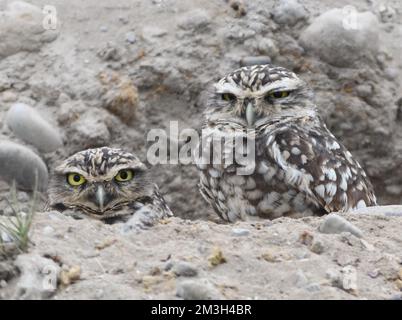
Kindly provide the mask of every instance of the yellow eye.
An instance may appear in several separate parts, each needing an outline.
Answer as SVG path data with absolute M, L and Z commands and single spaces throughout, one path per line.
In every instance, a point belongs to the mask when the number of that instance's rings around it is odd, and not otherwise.
M 72 186 L 79 186 L 85 183 L 86 181 L 86 179 L 81 175 L 77 173 L 69 173 L 67 176 L 67 182 Z
M 273 92 L 268 94 L 269 96 L 270 97 L 275 99 L 284 98 L 288 96 L 289 96 L 290 92 L 288 91 L 275 91 L 277 92 Z
M 221 96 L 223 100 L 228 101 L 232 101 L 236 99 L 236 96 L 234 94 L 228 93 L 223 93 L 222 96 Z
M 118 182 L 125 182 L 129 181 L 133 179 L 133 171 L 131 170 L 122 170 L 115 176 L 115 180 Z

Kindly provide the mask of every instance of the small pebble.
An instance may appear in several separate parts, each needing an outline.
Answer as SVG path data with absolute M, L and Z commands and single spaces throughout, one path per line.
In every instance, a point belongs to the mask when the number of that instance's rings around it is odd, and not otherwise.
M 196 280 L 188 280 L 178 283 L 177 288 L 176 295 L 186 300 L 204 300 L 219 299 L 220 295 L 216 288 L 206 279 L 198 279 Z
M 54 233 L 54 229 L 50 226 L 46 226 L 47 227 L 44 227 L 43 232 L 44 233 L 42 234 L 49 235 Z
M 323 233 L 332 234 L 340 233 L 345 232 L 349 232 L 357 237 L 361 238 L 363 235 L 362 231 L 351 223 L 342 217 L 336 214 L 330 214 L 326 216 L 324 221 L 323 221 L 319 227 L 319 231 Z
M 192 277 L 197 275 L 198 273 L 198 271 L 195 266 L 189 263 L 184 261 L 179 261 L 181 262 L 176 263 L 173 268 L 173 272 L 178 276 Z
M 235 236 L 246 236 L 250 234 L 250 231 L 248 229 L 238 228 L 233 228 L 232 231 L 232 235 Z
M 304 289 L 310 292 L 319 292 L 321 290 L 321 286 L 317 283 L 312 283 L 304 287 Z
M 271 58 L 268 56 L 248 56 L 250 57 L 245 57 L 240 60 L 240 65 L 241 67 L 248 66 L 257 65 L 261 65 L 270 64 L 271 62 Z
M 130 43 L 130 44 L 134 44 L 137 40 L 136 36 L 133 32 L 129 32 L 127 33 L 126 34 L 126 41 Z
M 109 29 L 105 26 L 101 26 L 100 29 L 101 32 L 107 32 L 108 30 Z

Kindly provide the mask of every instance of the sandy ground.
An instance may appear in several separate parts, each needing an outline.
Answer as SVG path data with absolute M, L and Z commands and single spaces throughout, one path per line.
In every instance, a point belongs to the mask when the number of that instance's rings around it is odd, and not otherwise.
M 268 56 L 272 62 L 293 69 L 314 88 L 321 115 L 329 127 L 365 167 L 374 185 L 380 204 L 402 204 L 402 112 L 401 79 L 402 7 L 399 1 L 338 1 L 336 7 L 352 5 L 360 11 L 371 11 L 378 19 L 379 43 L 366 45 L 377 47 L 374 60 L 342 68 L 331 65 L 301 47 L 299 38 L 318 15 L 334 8 L 332 1 L 304 1 L 303 17 L 292 26 L 280 23 L 272 15 L 279 1 L 244 1 L 245 15 L 241 15 L 225 0 L 203 1 L 154 0 L 132 1 L 115 0 L 63 1 L 28 0 L 40 10 L 46 5 L 55 6 L 58 19 L 56 30 L 27 36 L 32 28 L 15 34 L 11 40 L 1 33 L 10 25 L 0 24 L 0 118 L 0 139 L 15 142 L 39 155 L 50 171 L 58 161 L 81 149 L 103 145 L 119 147 L 135 152 L 145 162 L 147 147 L 146 135 L 150 128 L 169 128 L 169 120 L 178 121 L 181 128 L 199 128 L 207 89 L 211 82 L 239 66 L 242 58 L 261 55 Z M 197 172 L 193 166 L 175 165 L 156 165 L 152 172 L 176 217 L 139 234 L 121 234 L 121 225 L 105 225 L 89 220 L 76 220 L 53 213 L 37 213 L 30 255 L 44 257 L 41 268 L 50 264 L 60 278 L 57 290 L 25 290 L 23 272 L 16 270 L 13 263 L 0 261 L 0 297 L 74 299 L 129 298 L 178 298 L 177 293 L 190 297 L 273 299 L 295 298 L 300 299 L 387 299 L 397 297 L 400 271 L 401 217 L 364 216 L 348 215 L 348 219 L 363 231 L 363 241 L 349 233 L 329 235 L 318 233 L 317 228 L 324 218 L 308 218 L 301 220 L 278 219 L 274 221 L 242 222 L 235 226 L 221 224 L 197 191 Z M 17 101 L 31 106 L 56 129 L 62 140 L 62 147 L 46 153 L 15 134 L 6 123 L 6 114 Z M 129 92 L 139 97 L 139 103 L 130 100 L 135 112 L 133 119 L 109 109 L 110 97 L 119 97 L 121 88 L 109 79 L 136 88 Z M 79 265 L 80 277 L 73 284 L 60 280 L 61 269 L 64 274 Z M 212 268 L 208 259 L 217 246 L 227 261 Z M 184 261 L 190 263 L 189 272 L 192 276 L 176 275 L 174 267 Z M 357 288 L 344 288 L 343 279 L 354 272 L 357 276 Z M 315 239 L 323 245 L 323 252 L 311 252 L 311 242 Z M 0 215 L 11 213 L 5 201 L 0 199 Z M 0 194 L 8 197 L 9 183 L 0 182 Z M 19 199 L 23 207 L 30 195 L 20 190 Z M 12 1 L 0 0 L 0 11 L 5 12 Z

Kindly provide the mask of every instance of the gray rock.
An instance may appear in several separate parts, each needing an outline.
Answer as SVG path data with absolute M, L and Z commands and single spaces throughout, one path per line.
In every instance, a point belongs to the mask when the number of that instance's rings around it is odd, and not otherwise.
M 248 229 L 240 228 L 233 228 L 232 231 L 232 235 L 235 236 L 246 236 L 250 234 L 250 231 Z
M 360 13 L 356 11 L 351 13 L 346 12 L 342 9 L 333 9 L 324 13 L 315 19 L 308 28 L 303 31 L 300 37 L 300 43 L 307 51 L 316 55 L 324 61 L 338 67 L 351 67 L 362 61 L 373 61 L 378 52 L 379 34 L 379 24 L 375 15 L 370 12 L 366 12 Z
M 315 236 L 313 240 L 313 241 L 310 246 L 310 250 L 314 253 L 318 254 L 322 254 L 325 251 L 326 247 L 322 239 L 317 239 Z
M 15 103 L 10 109 L 7 114 L 6 122 L 8 126 L 13 132 L 17 136 L 21 139 L 33 145 L 39 150 L 43 152 L 51 152 L 63 146 L 61 137 L 57 129 L 50 125 L 34 108 L 22 103 Z
M 134 44 L 137 40 L 137 39 L 136 35 L 132 32 L 127 32 L 129 33 L 126 33 L 125 37 L 127 42 L 131 43 L 129 44 Z
M 258 40 L 257 48 L 260 54 L 269 56 L 270 58 L 274 58 L 279 54 L 279 50 L 273 40 L 269 38 L 264 38 L 259 41 Z
M 76 121 L 71 125 L 71 129 L 68 131 L 68 135 L 74 142 L 74 149 L 78 151 L 87 148 L 94 147 L 98 147 L 102 146 L 107 145 L 111 138 L 109 130 L 106 124 L 107 117 L 104 113 L 99 110 L 91 109 L 86 112 Z
M 308 19 L 308 13 L 306 9 L 299 1 L 295 0 L 280 0 L 273 10 L 272 15 L 274 21 L 279 24 L 283 25 L 294 26 L 297 22 Z
M 372 96 L 373 94 L 373 87 L 369 84 L 361 84 L 355 87 L 357 88 L 355 89 L 358 96 L 364 98 L 368 98 Z
M 306 276 L 302 270 L 300 269 L 298 269 L 296 273 L 295 273 L 293 277 L 294 279 L 293 281 L 296 286 L 296 287 L 300 288 L 304 287 L 308 284 L 308 280 Z
M 48 171 L 46 166 L 42 159 L 31 150 L 28 148 L 19 144 L 7 141 L 0 141 L 0 163 L 2 164 L 0 167 L 0 177 L 9 182 L 16 181 L 18 187 L 28 190 L 32 190 L 35 185 L 36 173 L 38 178 L 38 189 L 42 191 L 46 190 L 48 182 Z
M 7 281 L 11 279 L 15 276 L 16 276 L 17 272 L 16 268 L 13 262 L 9 261 L 0 261 L 0 280 L 4 280 Z
M 349 213 L 353 214 L 367 214 L 371 215 L 390 216 L 402 216 L 402 205 L 388 205 L 386 206 L 375 206 L 362 208 L 354 210 Z
M 399 72 L 400 71 L 396 68 L 388 67 L 389 68 L 385 68 L 384 73 L 385 77 L 389 80 L 392 81 L 398 78 Z
M 364 235 L 363 234 L 361 230 L 348 221 L 342 217 L 336 214 L 330 214 L 326 216 L 324 221 L 323 221 L 319 227 L 319 231 L 323 233 L 333 234 L 345 232 L 349 232 L 354 235 L 360 238 Z
M 200 32 L 206 31 L 207 27 L 209 26 L 211 22 L 211 18 L 207 12 L 205 10 L 201 9 L 196 9 L 189 12 L 186 12 L 185 15 L 180 18 L 178 24 L 179 28 L 183 29 L 184 30 L 191 30 L 195 31 Z
M 21 275 L 16 284 L 16 288 L 15 299 L 45 299 L 50 297 L 57 290 L 57 281 L 60 271 L 60 267 L 52 260 L 44 258 L 36 254 L 22 254 L 17 257 L 15 264 L 21 272 Z
M 183 281 L 178 283 L 177 288 L 176 295 L 186 300 L 211 300 L 220 299 L 221 297 L 218 291 L 208 280 L 204 279 L 198 279 L 196 280 L 189 280 Z
M 270 64 L 271 62 L 271 58 L 268 56 L 248 56 L 250 57 L 245 57 L 240 60 L 240 66 L 244 67 L 245 66 L 259 65 Z
M 193 277 L 197 275 L 198 273 L 198 271 L 196 267 L 190 263 L 183 261 L 179 261 L 181 262 L 176 263 L 173 268 L 173 272 L 178 276 Z
M 321 288 L 320 284 L 316 283 L 312 283 L 307 285 L 303 288 L 306 290 L 310 292 L 318 292 L 322 289 Z
M 101 26 L 100 29 L 101 32 L 107 32 L 108 31 L 108 27 L 106 26 Z
M 42 23 L 44 19 L 44 15 L 39 7 L 33 5 L 22 1 L 15 1 L 8 4 L 5 11 L 0 12 L 0 58 L 9 56 L 21 51 L 38 51 L 44 43 L 50 42 L 56 39 L 58 34 L 56 30 L 47 30 L 43 27 Z

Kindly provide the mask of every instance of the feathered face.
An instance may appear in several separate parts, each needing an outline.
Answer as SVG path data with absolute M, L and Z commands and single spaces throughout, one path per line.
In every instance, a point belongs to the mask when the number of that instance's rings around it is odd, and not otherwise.
M 85 213 L 95 218 L 101 219 L 105 219 L 116 216 L 115 210 L 143 198 L 151 196 L 152 192 L 152 183 L 147 179 L 146 167 L 135 155 L 125 152 L 119 149 L 104 148 L 91 149 L 79 152 L 65 160 L 61 165 L 56 168 L 50 185 L 49 195 L 51 206 L 62 209 L 71 208 L 80 209 Z
M 205 114 L 207 122 L 218 122 L 222 121 L 235 123 L 243 127 L 254 128 L 265 124 L 270 121 L 286 117 L 309 115 L 315 115 L 316 108 L 313 102 L 313 93 L 303 80 L 299 79 L 293 72 L 281 67 L 275 67 L 271 65 L 256 65 L 241 68 L 222 78 L 219 82 L 215 84 L 214 89 L 210 97 Z

